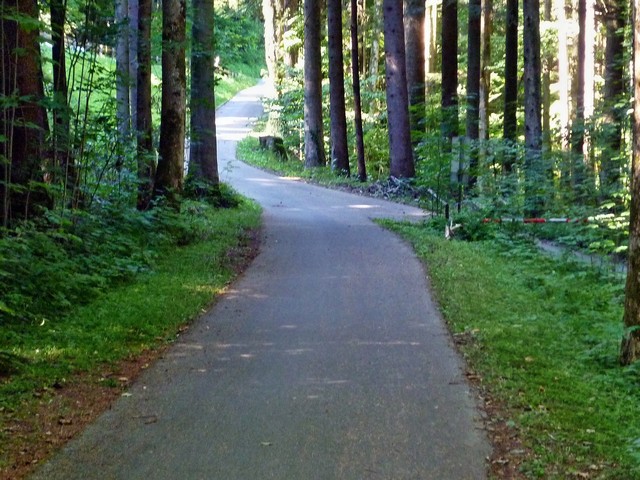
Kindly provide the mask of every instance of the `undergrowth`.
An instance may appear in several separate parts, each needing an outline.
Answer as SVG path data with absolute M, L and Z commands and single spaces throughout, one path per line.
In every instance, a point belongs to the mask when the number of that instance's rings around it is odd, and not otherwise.
M 529 478 L 561 479 L 572 478 L 622 479 L 640 478 L 640 424 L 636 421 L 640 414 L 640 366 L 619 367 L 617 358 L 622 329 L 623 282 L 620 277 L 610 276 L 587 265 L 549 257 L 539 252 L 533 244 L 503 226 L 476 226 L 491 230 L 477 233 L 478 241 L 447 241 L 442 238 L 442 224 L 415 225 L 386 222 L 387 226 L 408 239 L 427 266 L 436 295 L 451 330 L 470 339 L 462 348 L 470 369 L 478 373 L 484 387 L 507 407 L 509 421 L 536 455 L 522 466 L 522 471 Z
M 257 205 L 235 197 L 236 208 L 216 208 L 206 203 L 184 200 L 180 213 L 160 207 L 144 213 L 105 205 L 94 212 L 47 218 L 46 228 L 27 225 L 20 231 L 0 239 L 0 286 L 4 303 L 0 321 L 0 366 L 4 366 L 0 376 L 0 412 L 9 413 L 19 409 L 22 402 L 33 398 L 34 392 L 50 389 L 52 385 L 64 383 L 65 377 L 76 371 L 82 371 L 123 359 L 174 338 L 179 327 L 198 314 L 233 276 L 230 253 L 247 241 L 246 231 L 258 227 L 260 211 Z

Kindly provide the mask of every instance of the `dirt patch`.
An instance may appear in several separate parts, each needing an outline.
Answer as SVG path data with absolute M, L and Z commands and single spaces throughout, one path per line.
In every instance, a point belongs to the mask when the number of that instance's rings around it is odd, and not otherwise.
M 63 382 L 56 382 L 50 387 L 33 393 L 34 399 L 19 412 L 0 412 L 0 426 L 3 430 L 0 434 L 2 438 L 0 480 L 17 480 L 24 479 L 70 440 L 80 433 L 101 414 L 110 408 L 131 383 L 135 381 L 142 371 L 163 355 L 170 345 L 162 345 L 156 348 L 124 360 L 115 365 L 104 366 L 96 371 L 79 373 L 68 378 Z M 228 263 L 238 275 L 243 272 L 258 254 L 261 237 L 261 230 L 257 229 L 248 231 L 240 246 L 228 252 Z

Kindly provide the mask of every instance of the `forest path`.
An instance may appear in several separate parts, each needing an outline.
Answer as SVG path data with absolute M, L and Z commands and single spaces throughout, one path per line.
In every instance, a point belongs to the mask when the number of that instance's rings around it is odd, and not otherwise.
M 424 213 L 410 207 L 333 191 L 270 175 L 235 160 L 235 141 L 248 134 L 250 121 L 261 113 L 262 84 L 242 93 L 218 111 L 219 154 L 222 178 L 264 207 L 264 238 L 260 254 L 242 277 L 228 289 L 216 305 L 190 328 L 159 362 L 144 372 L 126 395 L 33 477 L 46 479 L 149 479 L 290 480 L 383 479 L 456 480 L 485 478 L 485 459 L 490 449 L 479 422 L 477 410 L 449 336 L 432 301 L 421 264 L 406 243 L 373 223 L 371 217 L 417 218 Z

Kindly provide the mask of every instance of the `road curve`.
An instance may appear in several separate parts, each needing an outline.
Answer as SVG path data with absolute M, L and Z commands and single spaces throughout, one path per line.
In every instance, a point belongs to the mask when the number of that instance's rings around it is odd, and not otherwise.
M 235 161 L 235 141 L 247 134 L 249 122 L 261 113 L 260 100 L 264 84 L 245 91 L 218 111 L 219 154 L 222 179 L 264 207 L 264 237 L 260 255 L 214 307 L 191 327 L 157 364 L 147 370 L 120 401 L 34 475 L 33 479 L 77 479 L 364 480 L 455 480 L 487 478 L 485 460 L 490 450 L 458 357 L 430 296 L 423 267 L 408 246 L 397 237 L 372 223 L 371 217 L 418 218 L 423 213 L 414 208 L 333 191 L 270 175 Z

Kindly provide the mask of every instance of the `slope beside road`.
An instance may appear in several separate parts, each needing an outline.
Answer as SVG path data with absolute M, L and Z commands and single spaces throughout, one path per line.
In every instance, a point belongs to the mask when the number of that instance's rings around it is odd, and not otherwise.
M 431 298 L 422 266 L 405 242 L 371 222 L 373 217 L 422 218 L 423 212 L 415 208 L 333 191 L 282 178 L 254 169 L 235 159 L 235 143 L 249 132 L 251 122 L 261 114 L 261 97 L 265 87 L 263 83 L 238 95 L 218 111 L 220 177 L 245 195 L 257 200 L 263 207 L 264 230 L 261 252 L 245 273 L 201 319 L 153 367 L 149 368 L 115 405 L 32 477 L 38 479 L 215 479 L 225 480 L 280 479 L 302 480 L 313 479 L 485 479 L 486 457 L 491 452 L 460 362 Z

